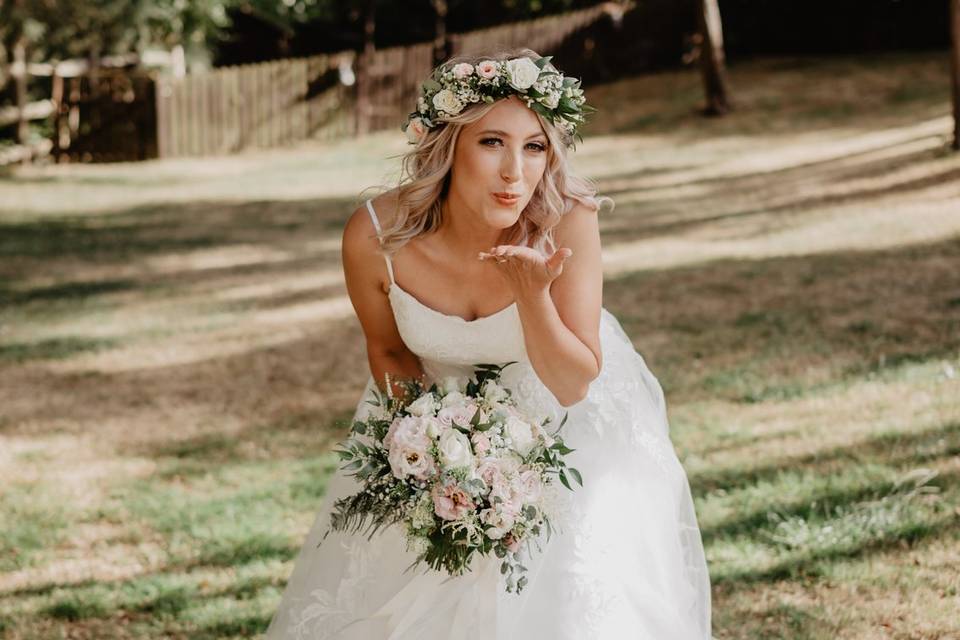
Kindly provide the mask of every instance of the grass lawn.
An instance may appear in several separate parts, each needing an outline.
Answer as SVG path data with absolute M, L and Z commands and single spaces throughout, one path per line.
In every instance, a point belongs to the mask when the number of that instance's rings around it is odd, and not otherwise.
M 714 627 L 717 638 L 960 638 L 960 156 L 947 150 L 951 128 L 946 52 L 818 59 L 765 59 L 734 64 L 730 79 L 738 111 L 723 120 L 696 116 L 701 84 L 692 71 L 662 73 L 591 89 L 588 97 L 600 109 L 573 161 L 618 204 L 601 215 L 606 279 L 603 305 L 617 316 L 666 389 L 674 440 L 694 490 L 714 587 Z M 344 290 L 338 250 L 342 225 L 362 189 L 394 179 L 403 136 L 390 131 L 353 141 L 205 160 L 18 168 L 0 179 L 0 636 L 6 639 L 249 638 L 264 630 L 336 463 L 329 450 L 342 436 L 368 374 L 362 335 Z

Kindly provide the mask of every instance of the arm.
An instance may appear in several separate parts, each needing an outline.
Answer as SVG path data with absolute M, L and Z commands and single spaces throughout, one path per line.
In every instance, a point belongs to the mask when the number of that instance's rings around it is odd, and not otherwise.
M 384 258 L 377 251 L 379 242 L 373 224 L 365 207 L 361 206 L 351 215 L 344 229 L 342 244 L 342 261 L 348 294 L 365 335 L 370 371 L 381 391 L 386 391 L 385 373 L 389 373 L 392 380 L 396 378 L 423 378 L 423 369 L 419 358 L 407 348 L 398 332 L 390 303 L 385 291 L 389 279 Z M 401 393 L 399 386 L 392 384 L 391 394 Z
M 509 280 L 516 293 L 528 356 L 537 375 L 563 406 L 569 406 L 584 399 L 591 381 L 599 375 L 602 365 L 599 330 L 603 280 L 598 218 L 597 213 L 583 206 L 577 206 L 562 217 L 554 233 L 556 244 L 560 249 L 543 265 L 526 264 L 525 275 L 516 275 L 517 268 L 509 269 Z M 564 248 L 572 250 L 572 254 L 564 262 Z M 508 247 L 516 256 L 530 254 Z M 537 271 L 553 273 L 538 279 Z M 561 272 L 554 277 L 557 269 Z

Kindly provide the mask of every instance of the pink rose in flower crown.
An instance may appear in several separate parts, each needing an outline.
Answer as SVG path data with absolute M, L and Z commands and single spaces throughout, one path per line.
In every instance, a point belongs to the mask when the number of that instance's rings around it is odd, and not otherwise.
M 405 130 L 408 142 L 415 144 L 423 138 L 427 132 L 427 127 L 419 117 L 411 118 Z
M 453 67 L 452 71 L 454 76 L 458 79 L 462 79 L 470 75 L 474 72 L 474 67 L 468 63 L 460 63 Z
M 430 492 L 433 500 L 435 514 L 445 520 L 458 520 L 474 509 L 475 505 L 468 494 L 454 482 L 450 482 L 443 484 L 437 483 Z
M 487 79 L 491 79 L 495 77 L 498 71 L 497 64 L 493 61 L 487 60 L 479 63 L 476 68 L 477 74 L 481 77 Z

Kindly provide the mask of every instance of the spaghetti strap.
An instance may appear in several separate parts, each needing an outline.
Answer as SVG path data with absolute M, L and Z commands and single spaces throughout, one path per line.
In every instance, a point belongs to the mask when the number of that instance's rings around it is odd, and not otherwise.
M 382 232 L 381 226 L 370 199 L 366 200 L 366 206 L 372 220 L 378 236 L 378 240 Z M 391 257 L 385 254 L 384 256 L 386 263 L 391 285 L 395 284 Z

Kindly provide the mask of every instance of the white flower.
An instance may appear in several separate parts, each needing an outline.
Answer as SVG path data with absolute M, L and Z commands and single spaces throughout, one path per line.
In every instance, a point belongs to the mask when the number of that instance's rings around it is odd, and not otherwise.
M 440 456 L 445 469 L 449 469 L 461 467 L 468 467 L 472 466 L 474 457 L 473 456 L 470 443 L 466 435 L 455 429 L 450 429 L 441 434 L 438 445 Z
M 559 103 L 560 97 L 559 92 L 551 91 L 541 98 L 541 102 L 546 106 L 551 109 L 556 109 Z
M 435 472 L 435 467 L 433 459 L 426 451 L 425 446 L 415 446 L 397 446 L 391 447 L 388 458 L 393 475 L 398 479 L 403 479 L 409 475 L 423 481 Z
M 486 60 L 479 63 L 476 69 L 479 76 L 485 79 L 493 79 L 497 74 L 498 70 L 496 61 Z
M 537 442 L 531 425 L 511 415 L 506 421 L 505 426 L 506 435 L 511 439 L 514 449 L 523 456 L 528 455 Z
M 515 522 L 514 518 L 508 513 L 500 510 L 490 509 L 483 509 L 480 513 L 480 518 L 483 523 L 489 525 L 485 532 L 488 537 L 495 540 L 502 538 L 514 526 Z
M 525 90 L 531 87 L 536 81 L 540 73 L 540 69 L 536 65 L 530 58 L 524 57 L 510 60 L 506 63 L 507 69 L 507 76 L 509 84 L 519 90 Z
M 463 104 L 450 89 L 443 89 L 435 94 L 432 99 L 433 105 L 439 110 L 455 116 L 463 109 Z
M 455 391 L 460 391 L 466 386 L 466 382 L 464 378 L 457 376 L 446 376 L 439 382 L 438 387 L 442 395 L 445 395 Z
M 467 63 L 460 63 L 454 66 L 452 71 L 454 76 L 458 79 L 462 79 L 470 75 L 474 72 L 474 67 Z
M 414 117 L 409 122 L 405 130 L 408 142 L 416 144 L 426 134 L 427 128 L 419 117 Z
M 472 400 L 462 393 L 458 391 L 452 391 L 444 396 L 441 402 L 441 406 L 445 408 L 466 407 Z
M 424 419 L 428 421 L 426 429 L 426 433 L 430 438 L 435 439 L 439 437 L 444 431 L 451 428 L 443 422 L 440 417 L 429 417 Z
M 432 393 L 428 392 L 423 394 L 407 407 L 407 411 L 412 415 L 421 417 L 434 414 L 439 407 Z
M 485 400 L 492 405 L 492 404 L 503 401 L 509 397 L 507 391 L 493 380 L 488 380 L 484 382 L 483 391 L 483 395 Z
M 429 109 L 428 105 L 426 101 L 422 95 L 417 98 L 417 104 L 418 112 L 424 114 L 428 113 Z

